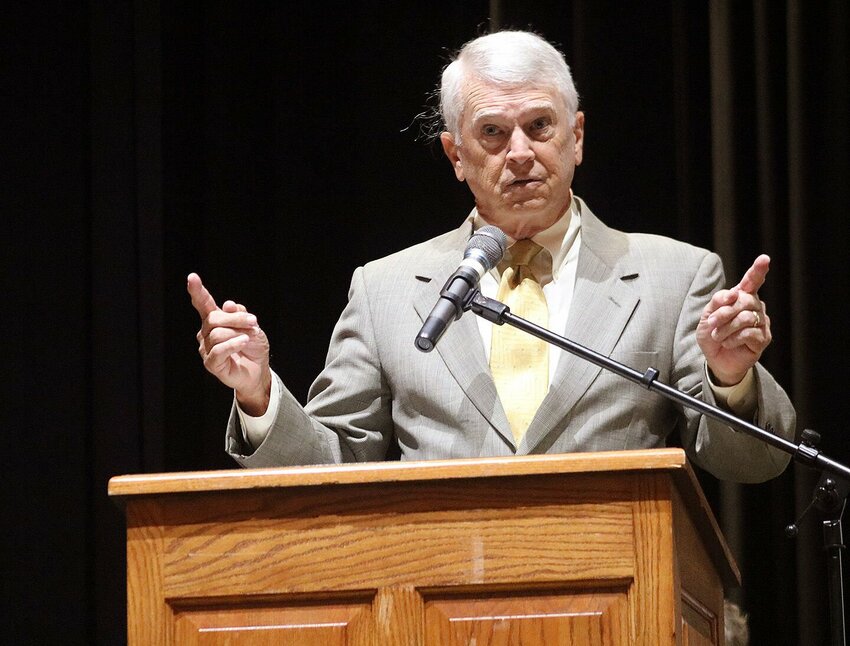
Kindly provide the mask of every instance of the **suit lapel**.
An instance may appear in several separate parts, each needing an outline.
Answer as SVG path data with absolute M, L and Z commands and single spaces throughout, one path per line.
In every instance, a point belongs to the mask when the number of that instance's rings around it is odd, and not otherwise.
M 513 447 L 514 441 L 507 418 L 495 387 L 486 358 L 475 315 L 468 311 L 460 320 L 454 321 L 439 342 L 435 349 L 462 390 L 492 427 Z M 416 273 L 416 290 L 413 296 L 414 308 L 423 322 L 439 298 L 441 289 L 450 275 L 459 265 L 472 230 L 468 221 L 462 227 L 448 238 L 445 245 L 432 254 L 428 265 L 424 264 Z
M 569 339 L 606 356 L 610 355 L 622 334 L 640 299 L 632 283 L 637 274 L 627 261 L 628 244 L 625 235 L 607 228 L 580 202 L 582 209 L 582 244 L 579 255 L 574 294 L 564 335 Z M 558 425 L 584 394 L 602 369 L 564 350 L 559 360 L 558 367 L 549 391 L 519 446 L 518 453 L 530 453 L 539 442 Z

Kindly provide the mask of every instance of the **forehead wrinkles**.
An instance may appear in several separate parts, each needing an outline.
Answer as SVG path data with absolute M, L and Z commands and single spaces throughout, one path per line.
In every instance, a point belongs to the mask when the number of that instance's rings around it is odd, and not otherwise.
M 472 113 L 471 121 L 475 123 L 488 119 L 499 118 L 515 112 L 520 118 L 524 115 L 531 113 L 550 112 L 555 114 L 555 106 L 550 100 L 546 99 L 531 101 L 517 105 L 485 106 Z
M 473 80 L 466 84 L 464 104 L 461 117 L 462 122 L 471 123 L 479 121 L 483 118 L 501 116 L 515 111 L 521 115 L 527 112 L 542 110 L 547 110 L 557 115 L 559 106 L 563 103 L 559 100 L 560 96 L 554 88 L 534 86 L 502 87 Z

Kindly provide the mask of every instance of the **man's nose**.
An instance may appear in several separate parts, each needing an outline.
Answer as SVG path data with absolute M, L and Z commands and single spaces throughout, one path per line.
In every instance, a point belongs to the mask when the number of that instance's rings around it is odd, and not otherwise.
M 509 149 L 507 154 L 508 160 L 519 164 L 523 164 L 534 159 L 534 152 L 531 147 L 531 142 L 527 134 L 519 126 L 513 130 L 509 143 Z

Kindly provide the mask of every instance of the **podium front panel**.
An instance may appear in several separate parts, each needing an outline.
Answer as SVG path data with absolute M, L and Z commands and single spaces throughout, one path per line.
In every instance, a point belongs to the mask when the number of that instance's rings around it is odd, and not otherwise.
M 388 482 L 369 482 L 176 493 L 128 499 L 128 613 L 131 644 L 321 644 L 426 646 L 540 644 L 722 644 L 722 584 L 706 548 L 688 560 L 676 555 L 677 549 L 701 546 L 701 539 L 669 473 L 650 469 L 644 472 L 534 473 Z

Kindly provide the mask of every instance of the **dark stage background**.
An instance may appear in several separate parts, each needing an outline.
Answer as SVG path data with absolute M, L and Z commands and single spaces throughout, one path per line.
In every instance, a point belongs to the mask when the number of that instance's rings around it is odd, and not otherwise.
M 217 296 L 245 302 L 258 316 L 273 341 L 273 365 L 302 399 L 321 364 L 355 266 L 456 226 L 472 204 L 436 147 L 417 140 L 418 121 L 449 52 L 493 24 L 534 29 L 560 44 L 572 67 L 587 117 L 585 157 L 575 190 L 611 226 L 669 235 L 719 250 L 734 281 L 761 250 L 775 262 L 763 294 L 770 307 L 776 341 L 763 359 L 786 386 L 798 407 L 800 425 L 821 431 L 826 454 L 848 463 L 848 272 L 850 153 L 847 2 L 835 1 L 671 2 L 570 1 L 285 3 L 271 2 L 61 2 L 24 4 L 5 18 L 2 175 L 3 255 L 7 373 L 3 411 L 3 601 L 6 643 L 120 644 L 124 639 L 123 513 L 106 497 L 107 478 L 120 473 L 232 468 L 223 451 L 223 427 L 232 396 L 204 372 L 196 353 L 196 316 L 185 293 L 185 275 L 197 270 Z M 791 467 L 785 475 L 764 485 L 736 487 L 701 478 L 743 567 L 745 586 L 735 596 L 751 614 L 752 644 L 822 644 L 826 634 L 826 593 L 817 517 L 811 514 L 795 544 L 781 534 L 807 501 L 814 477 L 804 468 Z

